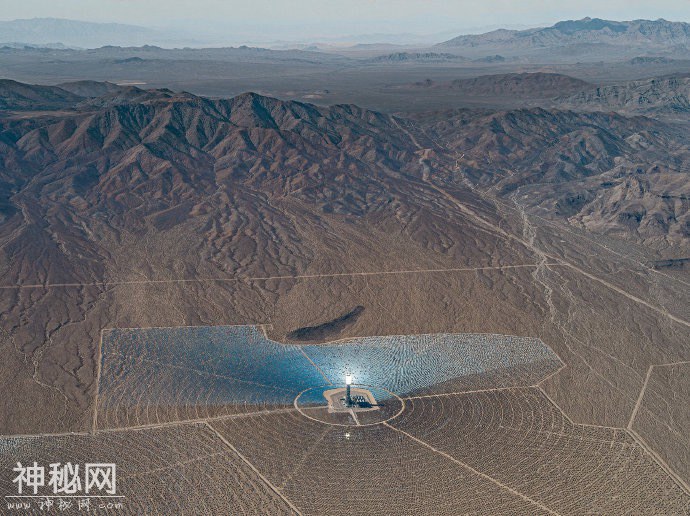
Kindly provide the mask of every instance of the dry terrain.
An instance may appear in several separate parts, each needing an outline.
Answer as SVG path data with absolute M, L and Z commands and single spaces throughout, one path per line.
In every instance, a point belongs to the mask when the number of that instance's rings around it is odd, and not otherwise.
M 690 139 L 679 121 L 592 109 L 562 109 L 555 105 L 458 109 L 393 114 L 346 104 L 320 106 L 249 93 L 219 100 L 183 92 L 80 81 L 47 89 L 4 80 L 0 121 L 0 463 L 4 472 L 19 460 L 116 460 L 124 465 L 120 481 L 131 512 L 214 512 L 338 514 L 356 502 L 360 512 L 538 514 L 632 513 L 683 514 L 690 511 L 687 367 L 690 360 L 690 180 Z M 504 382 L 516 371 L 456 375 L 422 391 L 400 392 L 405 411 L 389 422 L 348 430 L 305 417 L 291 405 L 295 392 L 250 411 L 226 396 L 242 391 L 251 402 L 256 390 L 241 390 L 182 334 L 141 340 L 124 352 L 112 344 L 118 331 L 262 324 L 278 349 L 365 342 L 364 337 L 442 334 L 495 334 L 540 340 L 558 360 L 518 369 L 520 381 Z M 490 87 L 491 95 L 524 94 L 523 80 L 554 84 L 552 76 L 501 77 L 461 84 L 463 89 Z M 253 371 L 276 358 L 252 362 L 240 347 L 227 373 Z M 143 349 L 183 343 L 189 353 L 148 366 L 162 356 Z M 3 471 L 0 482 L 4 494 L 13 490 Z M 589 87 L 558 76 L 555 84 Z M 405 371 L 391 352 L 391 370 Z M 422 77 L 406 77 L 404 90 Z M 187 358 L 204 363 L 193 370 Z

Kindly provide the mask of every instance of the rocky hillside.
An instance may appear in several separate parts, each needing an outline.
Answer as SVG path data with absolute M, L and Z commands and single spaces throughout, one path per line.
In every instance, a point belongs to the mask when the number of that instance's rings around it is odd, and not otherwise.
M 415 173 L 418 168 L 414 144 L 393 118 L 347 105 L 325 108 L 273 99 L 249 93 L 227 100 L 214 101 L 187 94 L 140 90 L 142 96 L 113 100 L 113 93 L 84 104 L 71 115 L 42 118 L 11 117 L 0 122 L 0 180 L 3 184 L 1 234 L 8 240 L 4 251 L 15 256 L 11 262 L 3 262 L 3 275 L 16 281 L 52 281 L 69 277 L 96 278 L 103 276 L 103 257 L 117 254 L 119 231 L 169 231 L 179 225 L 194 224 L 204 227 L 199 243 L 206 253 L 223 255 L 223 269 L 254 268 L 255 273 L 295 268 L 308 254 L 308 249 L 287 251 L 297 245 L 292 222 L 274 210 L 271 199 L 292 196 L 320 212 L 359 216 L 386 208 L 395 198 L 390 174 Z M 33 266 L 33 280 L 23 274 L 28 265 L 41 261 L 41 267 Z M 263 249 L 266 255 L 252 256 L 255 249 Z
M 104 82 L 85 80 L 62 83 L 57 85 L 60 88 L 81 97 L 92 98 L 101 96 L 126 88 L 110 82 Z
M 456 156 L 456 166 L 470 181 L 492 191 L 499 191 L 502 198 L 525 202 L 545 215 L 592 231 L 663 246 L 677 244 L 687 247 L 690 242 L 690 206 L 687 202 L 690 179 L 690 142 L 684 129 L 641 117 L 631 118 L 613 113 L 581 113 L 535 108 L 485 114 L 465 112 L 424 120 L 425 132 Z
M 84 99 L 82 97 L 56 86 L 49 86 L 29 85 L 6 79 L 0 79 L 0 111 L 5 110 L 52 110 L 70 107 Z
M 273 210 L 275 199 L 292 199 L 322 217 L 372 217 L 394 221 L 404 212 L 419 210 L 428 202 L 419 197 L 420 152 L 426 152 L 435 177 L 448 177 L 453 185 L 463 178 L 481 187 L 494 187 L 506 195 L 532 184 L 549 184 L 541 194 L 544 203 L 560 202 L 570 185 L 593 178 L 616 186 L 641 173 L 658 202 L 669 204 L 664 195 L 675 195 L 667 183 L 667 174 L 682 174 L 669 183 L 677 184 L 690 166 L 687 140 L 683 132 L 654 120 L 595 113 L 587 114 L 539 109 L 526 109 L 492 113 L 479 111 L 432 115 L 421 121 L 401 119 L 348 105 L 328 107 L 279 100 L 249 93 L 230 99 L 213 100 L 167 90 L 144 90 L 128 87 L 91 99 L 80 98 L 71 111 L 43 117 L 9 116 L 0 121 L 1 229 L 14 260 L 4 262 L 4 277 L 27 282 L 23 271 L 37 260 L 44 262 L 31 281 L 103 277 L 103 257 L 118 255 L 120 231 L 167 231 L 188 224 L 204 227 L 200 253 L 217 256 L 223 270 L 262 274 L 279 270 L 301 270 L 310 261 L 291 220 Z M 604 226 L 591 222 L 592 210 L 607 214 L 606 231 L 614 230 L 632 239 L 685 239 L 689 235 L 686 204 L 674 204 L 673 213 L 664 212 L 665 234 L 641 220 L 626 218 L 627 208 L 605 189 L 587 186 L 583 200 L 555 213 L 579 225 L 586 218 L 593 231 Z M 543 74 L 535 78 L 560 84 L 571 79 Z M 525 82 L 508 77 L 503 83 L 514 92 Z M 430 235 L 414 231 L 409 237 L 426 242 Z M 655 206 L 648 206 L 644 216 L 655 218 Z M 45 90 L 26 86 L 35 96 Z M 79 251 L 71 250 L 67 242 L 78 243 Z M 255 255 L 255 249 L 264 249 L 265 255 Z
M 593 87 L 589 83 L 566 75 L 551 73 L 536 72 L 538 73 L 517 73 L 485 75 L 469 79 L 460 79 L 447 82 L 436 82 L 428 80 L 424 82 L 418 82 L 409 86 L 417 88 L 454 91 L 464 95 L 492 97 L 503 96 L 515 96 L 527 98 L 547 98 L 561 95 L 565 92 L 577 92 Z
M 574 109 L 588 109 L 614 111 L 638 114 L 671 114 L 690 113 L 690 75 L 676 75 L 628 82 L 626 83 L 587 89 L 572 96 L 561 97 L 557 100 L 562 106 Z

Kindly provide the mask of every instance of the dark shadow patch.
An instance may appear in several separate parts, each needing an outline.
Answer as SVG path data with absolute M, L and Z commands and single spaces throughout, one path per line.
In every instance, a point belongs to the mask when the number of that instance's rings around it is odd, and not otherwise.
M 98 184 L 100 179 L 98 171 L 94 167 L 90 167 L 85 170 L 72 176 L 72 186 L 76 194 L 84 198 L 88 192 Z
M 183 202 L 181 204 L 155 214 L 151 219 L 156 230 L 161 231 L 168 230 L 179 224 L 186 222 L 189 218 L 189 214 L 194 204 L 190 202 Z
M 652 263 L 652 267 L 656 270 L 665 269 L 685 269 L 690 268 L 690 258 L 678 258 L 676 259 L 659 260 Z
M 561 216 L 569 217 L 579 212 L 586 204 L 592 200 L 592 195 L 588 192 L 580 192 L 564 196 L 557 201 L 555 205 L 557 214 Z
M 348 312 L 339 317 L 328 322 L 313 326 L 299 328 L 287 334 L 288 340 L 301 341 L 322 341 L 327 340 L 338 334 L 348 326 L 354 324 L 366 308 L 363 306 L 359 305 Z

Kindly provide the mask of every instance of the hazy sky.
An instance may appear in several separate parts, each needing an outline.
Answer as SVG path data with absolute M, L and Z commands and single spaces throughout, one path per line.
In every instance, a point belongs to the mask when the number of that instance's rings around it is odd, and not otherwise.
M 211 32 L 224 29 L 252 32 L 258 37 L 311 37 L 374 33 L 399 33 L 408 32 L 422 34 L 501 26 L 535 26 L 564 19 L 576 19 L 588 16 L 622 20 L 641 18 L 664 18 L 676 21 L 690 21 L 690 0 L 578 0 L 570 2 L 558 0 L 299 0 L 23 0 L 2 0 L 1 18 L 6 20 L 18 18 L 55 17 L 104 22 L 116 22 L 159 27 L 183 27 L 195 31 L 203 30 L 205 24 Z

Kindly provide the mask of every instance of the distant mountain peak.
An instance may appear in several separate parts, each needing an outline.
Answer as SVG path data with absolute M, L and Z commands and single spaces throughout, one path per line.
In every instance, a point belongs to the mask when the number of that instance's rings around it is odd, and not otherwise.
M 509 53 L 513 55 L 538 49 L 556 52 L 560 49 L 569 48 L 568 55 L 579 54 L 592 56 L 597 46 L 606 50 L 610 58 L 612 49 L 631 58 L 650 48 L 673 51 L 687 47 L 690 43 L 690 24 L 682 22 L 671 22 L 664 19 L 650 20 L 614 21 L 597 18 L 586 17 L 579 20 L 567 20 L 556 23 L 552 26 L 518 31 L 497 31 L 476 35 L 463 35 L 436 45 L 442 48 L 468 49 L 485 55 Z
M 88 48 L 97 48 L 110 45 L 123 46 L 162 45 L 167 46 L 179 46 L 184 43 L 195 44 L 190 40 L 180 39 L 177 34 L 135 25 L 116 23 L 99 23 L 57 18 L 33 18 L 7 21 L 0 21 L 0 42 L 16 42 L 30 46 L 37 45 L 55 45 L 59 43 L 66 46 Z
M 556 23 L 552 28 L 567 34 L 572 34 L 579 31 L 600 31 L 608 29 L 614 32 L 625 32 L 629 27 L 623 22 L 610 21 L 597 18 L 586 17 L 580 20 L 569 20 Z

